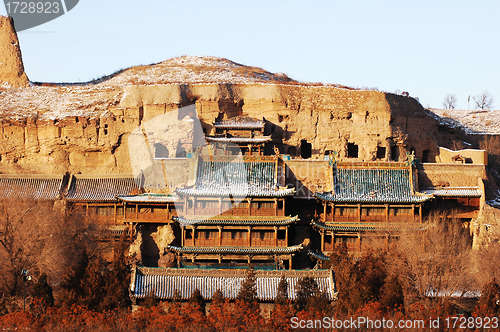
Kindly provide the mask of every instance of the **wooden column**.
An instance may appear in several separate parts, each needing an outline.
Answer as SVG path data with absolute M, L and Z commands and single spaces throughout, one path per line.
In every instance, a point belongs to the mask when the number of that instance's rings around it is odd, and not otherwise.
M 324 203 L 323 201 L 323 211 L 324 209 L 323 216 L 323 222 L 327 223 L 326 222 L 327 208 L 327 204 L 329 204 L 325 201 Z
M 169 208 L 170 204 L 168 203 L 167 202 L 166 209 L 166 220 L 170 222 L 170 210 Z
M 321 235 L 321 242 L 320 247 L 322 252 L 323 251 L 325 250 L 324 241 L 324 237 L 325 233 L 324 235 L 325 231 L 323 230 L 322 229 L 320 233 Z
M 389 204 L 385 204 L 385 220 L 388 224 L 389 220 Z
M 292 257 L 290 257 L 289 260 L 289 270 L 292 270 Z
M 332 216 L 331 221 L 334 222 L 335 220 L 335 205 L 333 202 L 331 205 L 331 214 Z
M 135 219 L 138 220 L 138 215 L 139 211 L 138 208 L 138 204 L 136 204 L 135 207 Z
M 250 247 L 251 245 L 251 228 L 252 227 L 248 226 L 248 233 L 247 246 Z
M 275 216 L 278 216 L 278 205 L 277 200 L 278 202 L 277 198 L 274 199 L 275 211 Z
M 419 207 L 419 222 L 422 223 L 422 204 L 420 204 Z
M 133 223 L 131 223 L 133 222 L 129 223 L 129 238 L 131 244 L 133 240 Z
M 286 198 L 283 198 L 283 199 L 282 214 L 280 215 L 285 216 L 285 210 L 286 212 L 285 207 Z
M 218 240 L 219 247 L 223 246 L 222 245 L 222 226 L 218 226 L 219 235 Z
M 286 226 L 285 231 L 285 246 L 288 246 L 288 226 Z
M 361 222 L 361 204 L 358 204 L 357 209 L 357 216 L 358 222 Z
M 275 226 L 274 229 L 274 246 L 277 247 L 278 245 L 278 236 L 277 238 L 278 227 Z
M 361 241 L 362 241 L 360 233 L 358 232 L 359 249 L 360 254 L 362 251 L 362 245 Z
M 415 222 L 415 204 L 412 204 L 412 222 Z
M 193 246 L 196 247 L 196 227 L 193 227 L 192 230 L 192 234 L 193 232 L 192 236 L 193 242 Z
M 181 227 L 181 247 L 185 247 L 184 246 L 185 232 L 184 227 L 181 226 L 180 229 Z
M 247 199 L 248 205 L 248 216 L 252 215 L 251 214 L 251 211 L 252 199 L 250 198 Z

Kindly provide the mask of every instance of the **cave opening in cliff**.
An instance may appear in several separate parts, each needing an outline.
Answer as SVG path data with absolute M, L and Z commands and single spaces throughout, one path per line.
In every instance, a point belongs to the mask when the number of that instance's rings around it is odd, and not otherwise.
M 384 159 L 386 154 L 386 148 L 384 147 L 379 146 L 377 147 L 376 158 L 379 159 Z
M 306 159 L 310 158 L 312 154 L 312 147 L 311 143 L 308 143 L 307 140 L 301 140 L 301 158 Z
M 169 152 L 168 148 L 164 145 L 160 143 L 156 143 L 154 144 L 155 158 L 168 158 L 169 156 Z
M 177 158 L 186 158 L 187 154 L 185 149 L 181 141 L 179 141 L 177 146 L 176 157 Z
M 347 157 L 350 158 L 358 158 L 359 148 L 355 143 L 348 143 L 347 146 Z
M 422 156 L 422 162 L 424 163 L 428 163 L 429 161 L 429 150 L 424 150 Z
M 394 161 L 398 161 L 399 159 L 399 146 L 395 145 L 391 146 L 391 159 Z

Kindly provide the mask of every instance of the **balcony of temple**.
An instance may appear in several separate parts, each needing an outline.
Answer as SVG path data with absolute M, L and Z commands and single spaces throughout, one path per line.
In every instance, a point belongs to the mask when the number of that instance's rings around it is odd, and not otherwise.
M 190 215 L 199 215 L 212 216 L 216 215 L 241 216 L 285 216 L 285 198 L 275 198 L 268 199 L 262 198 L 230 199 L 217 199 L 202 197 L 191 197 L 186 199 L 186 207 L 183 214 Z

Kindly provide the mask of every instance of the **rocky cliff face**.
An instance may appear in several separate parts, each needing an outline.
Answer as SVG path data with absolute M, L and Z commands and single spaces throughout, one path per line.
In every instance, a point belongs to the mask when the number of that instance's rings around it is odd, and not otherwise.
M 273 146 L 279 147 L 281 152 L 296 157 L 322 158 L 333 151 L 338 153 L 337 158 L 364 161 L 405 159 L 407 151 L 414 151 L 417 157 L 431 158 L 438 152 L 437 143 L 439 135 L 434 119 L 430 117 L 417 101 L 411 98 L 373 91 L 362 91 L 326 86 L 312 86 L 276 84 L 163 84 L 146 86 L 134 85 L 118 88 L 111 94 L 120 96 L 118 103 L 110 103 L 104 98 L 105 110 L 78 115 L 69 112 L 55 119 L 48 119 L 34 113 L 23 116 L 8 116 L 5 112 L 1 124 L 0 149 L 0 171 L 7 172 L 61 173 L 66 171 L 88 173 L 128 173 L 132 172 L 129 152 L 128 139 L 131 132 L 156 118 L 175 111 L 183 106 L 194 104 L 204 132 L 209 135 L 215 133 L 212 125 L 216 118 L 228 118 L 242 114 L 266 120 L 265 135 L 272 135 L 273 141 L 266 147 L 267 153 L 273 153 Z
M 0 87 L 26 87 L 29 83 L 28 79 L 24 70 L 19 43 L 12 18 L 8 17 L 0 16 Z

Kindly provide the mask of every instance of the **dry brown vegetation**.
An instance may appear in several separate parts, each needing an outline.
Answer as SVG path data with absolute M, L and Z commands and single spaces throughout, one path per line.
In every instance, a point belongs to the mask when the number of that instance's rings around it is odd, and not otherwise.
M 34 284 L 44 273 L 52 285 L 60 285 L 67 270 L 73 268 L 81 255 L 82 251 L 86 251 L 90 256 L 96 256 L 96 239 L 100 235 L 100 231 L 92 221 L 86 218 L 79 210 L 65 209 L 63 202 L 48 202 L 28 200 L 5 200 L 0 203 L 0 258 L 2 263 L 0 267 L 0 311 L 14 311 L 21 307 L 23 280 L 21 274 L 21 270 L 28 270 Z

